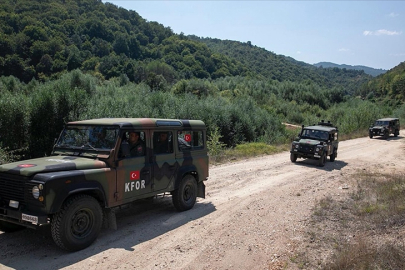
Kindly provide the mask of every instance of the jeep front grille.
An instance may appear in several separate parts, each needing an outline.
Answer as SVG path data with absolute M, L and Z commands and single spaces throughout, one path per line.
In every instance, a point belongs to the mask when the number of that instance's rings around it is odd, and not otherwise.
M 20 202 L 20 205 L 25 205 L 29 202 L 34 202 L 36 201 L 31 194 L 31 190 L 34 185 L 33 183 L 27 183 L 28 179 L 25 177 L 7 174 L 0 174 L 0 206 L 6 206 L 10 200 L 14 200 Z
M 313 154 L 314 152 L 315 147 L 311 145 L 300 145 L 299 147 L 299 151 L 305 153 L 309 153 Z

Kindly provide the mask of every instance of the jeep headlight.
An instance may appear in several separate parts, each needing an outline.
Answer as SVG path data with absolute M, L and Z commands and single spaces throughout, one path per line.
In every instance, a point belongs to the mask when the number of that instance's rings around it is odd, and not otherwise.
M 316 147 L 315 151 L 318 152 L 322 152 L 322 149 L 324 149 L 320 147 Z
M 43 191 L 43 185 L 41 184 L 38 185 L 33 187 L 32 190 L 32 194 L 35 199 L 38 199 L 40 197 L 41 191 L 42 189 Z
M 38 186 L 34 186 L 32 189 L 32 194 L 35 199 L 38 199 L 40 194 L 40 191 Z

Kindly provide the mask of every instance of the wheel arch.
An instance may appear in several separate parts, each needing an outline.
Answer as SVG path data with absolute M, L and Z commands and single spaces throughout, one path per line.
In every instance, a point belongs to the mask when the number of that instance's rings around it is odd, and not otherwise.
M 50 213 L 55 213 L 59 211 L 63 205 L 63 203 L 69 199 L 70 198 L 77 195 L 82 194 L 88 195 L 94 197 L 100 204 L 102 208 L 105 208 L 107 204 L 106 202 L 107 202 L 104 190 L 100 184 L 101 183 L 95 182 L 93 182 L 85 187 L 76 186 L 72 186 L 66 191 L 62 194 L 58 194 L 55 199 L 50 209 Z
M 180 168 L 179 172 L 175 180 L 174 186 L 174 190 L 178 189 L 182 179 L 188 175 L 190 175 L 195 179 L 197 186 L 197 197 L 204 198 L 205 198 L 205 185 L 203 182 L 204 179 L 198 179 L 200 178 L 196 167 L 194 166 L 186 166 L 188 167 L 184 167 Z

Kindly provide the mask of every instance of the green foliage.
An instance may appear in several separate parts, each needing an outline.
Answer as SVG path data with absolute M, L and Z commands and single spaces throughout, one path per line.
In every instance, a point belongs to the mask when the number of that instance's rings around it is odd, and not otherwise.
M 362 84 L 370 80 L 372 77 L 363 71 L 346 69 L 316 67 L 312 65 L 297 61 L 291 58 L 276 54 L 259 47 L 253 45 L 249 42 L 245 43 L 236 41 L 207 38 L 202 38 L 192 35 L 188 37 L 192 40 L 202 42 L 207 45 L 209 49 L 222 55 L 226 55 L 233 61 L 243 63 L 243 70 L 240 74 L 245 76 L 250 75 L 260 79 L 267 78 L 278 81 L 291 81 L 304 84 L 308 82 L 327 88 L 341 87 L 351 94 L 357 90 Z M 219 75 L 219 77 L 232 76 L 236 76 L 232 72 L 228 74 L 228 69 L 223 68 L 217 71 L 214 75 Z M 311 93 L 306 98 L 313 99 L 318 97 Z
M 156 22 L 148 22 L 140 17 L 136 12 L 123 9 L 111 4 L 95 0 L 72 1 L 68 0 L 45 1 L 33 0 L 20 0 L 17 6 L 25 8 L 15 8 L 14 0 L 4 0 L 0 6 L 0 76 L 14 75 L 24 82 L 28 82 L 33 78 L 43 81 L 60 76 L 62 73 L 80 68 L 95 73 L 100 73 L 103 78 L 108 79 L 120 76 L 122 72 L 126 74 L 131 82 L 145 82 L 154 89 L 163 89 L 165 83 L 173 84 L 177 79 L 204 78 L 216 78 L 243 74 L 247 71 L 242 64 L 230 59 L 226 56 L 213 54 L 207 46 L 201 42 L 193 41 L 182 35 L 175 35 L 171 29 Z
M 247 143 L 238 145 L 234 148 L 236 153 L 245 157 L 252 157 L 271 154 L 278 152 L 278 149 L 273 145 L 269 145 L 265 143 L 260 142 L 257 142 L 253 143 Z
M 373 101 L 374 100 L 383 100 L 388 98 L 390 100 L 402 103 L 405 101 L 405 62 L 402 62 L 397 66 L 390 70 L 386 73 L 379 76 L 362 85 L 362 87 L 357 90 L 356 94 Z
M 209 154 L 211 160 L 215 162 L 223 153 L 225 148 L 225 144 L 220 141 L 221 137 L 218 127 L 213 127 L 211 130 L 207 140 L 207 146 Z

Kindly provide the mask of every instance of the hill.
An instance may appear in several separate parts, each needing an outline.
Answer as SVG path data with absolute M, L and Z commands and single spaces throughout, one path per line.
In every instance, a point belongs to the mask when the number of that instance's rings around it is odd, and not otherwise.
M 44 81 L 59 78 L 61 74 L 77 69 L 107 80 L 116 77 L 125 76 L 133 83 L 145 82 L 154 89 L 160 85 L 171 84 L 183 79 L 215 79 L 231 76 L 239 76 L 269 80 L 314 83 L 322 87 L 343 87 L 347 93 L 352 93 L 363 83 L 369 80 L 370 76 L 361 71 L 338 69 L 320 69 L 294 59 L 273 53 L 249 43 L 227 41 L 174 34 L 171 29 L 156 22 L 148 22 L 134 11 L 129 11 L 109 3 L 103 3 L 98 0 L 41 0 L 3 0 L 0 5 L 0 76 L 14 76 L 27 83 L 33 79 Z
M 187 36 L 192 40 L 203 42 L 211 50 L 224 55 L 243 64 L 247 68 L 255 73 L 267 78 L 280 81 L 290 81 L 302 83 L 307 82 L 311 82 L 326 88 L 341 87 L 345 89 L 348 93 L 352 93 L 364 83 L 373 78 L 361 70 L 344 69 L 336 68 L 331 69 L 327 68 L 317 68 L 312 65 L 282 55 L 278 55 L 274 53 L 253 45 L 249 42 L 244 43 L 236 41 L 207 38 L 202 38 L 192 35 Z
M 370 75 L 374 77 L 384 73 L 388 71 L 387 70 L 381 69 L 376 69 L 369 67 L 358 65 L 354 66 L 350 65 L 342 64 L 341 65 L 329 62 L 318 62 L 320 63 L 312 64 L 316 67 L 331 68 L 335 68 L 335 67 L 343 69 L 363 70 L 365 73 Z
M 405 100 L 405 61 L 396 66 L 385 73 L 380 75 L 366 83 L 362 85 L 356 93 L 364 98 L 372 100 L 384 100 L 392 104 L 402 104 Z

